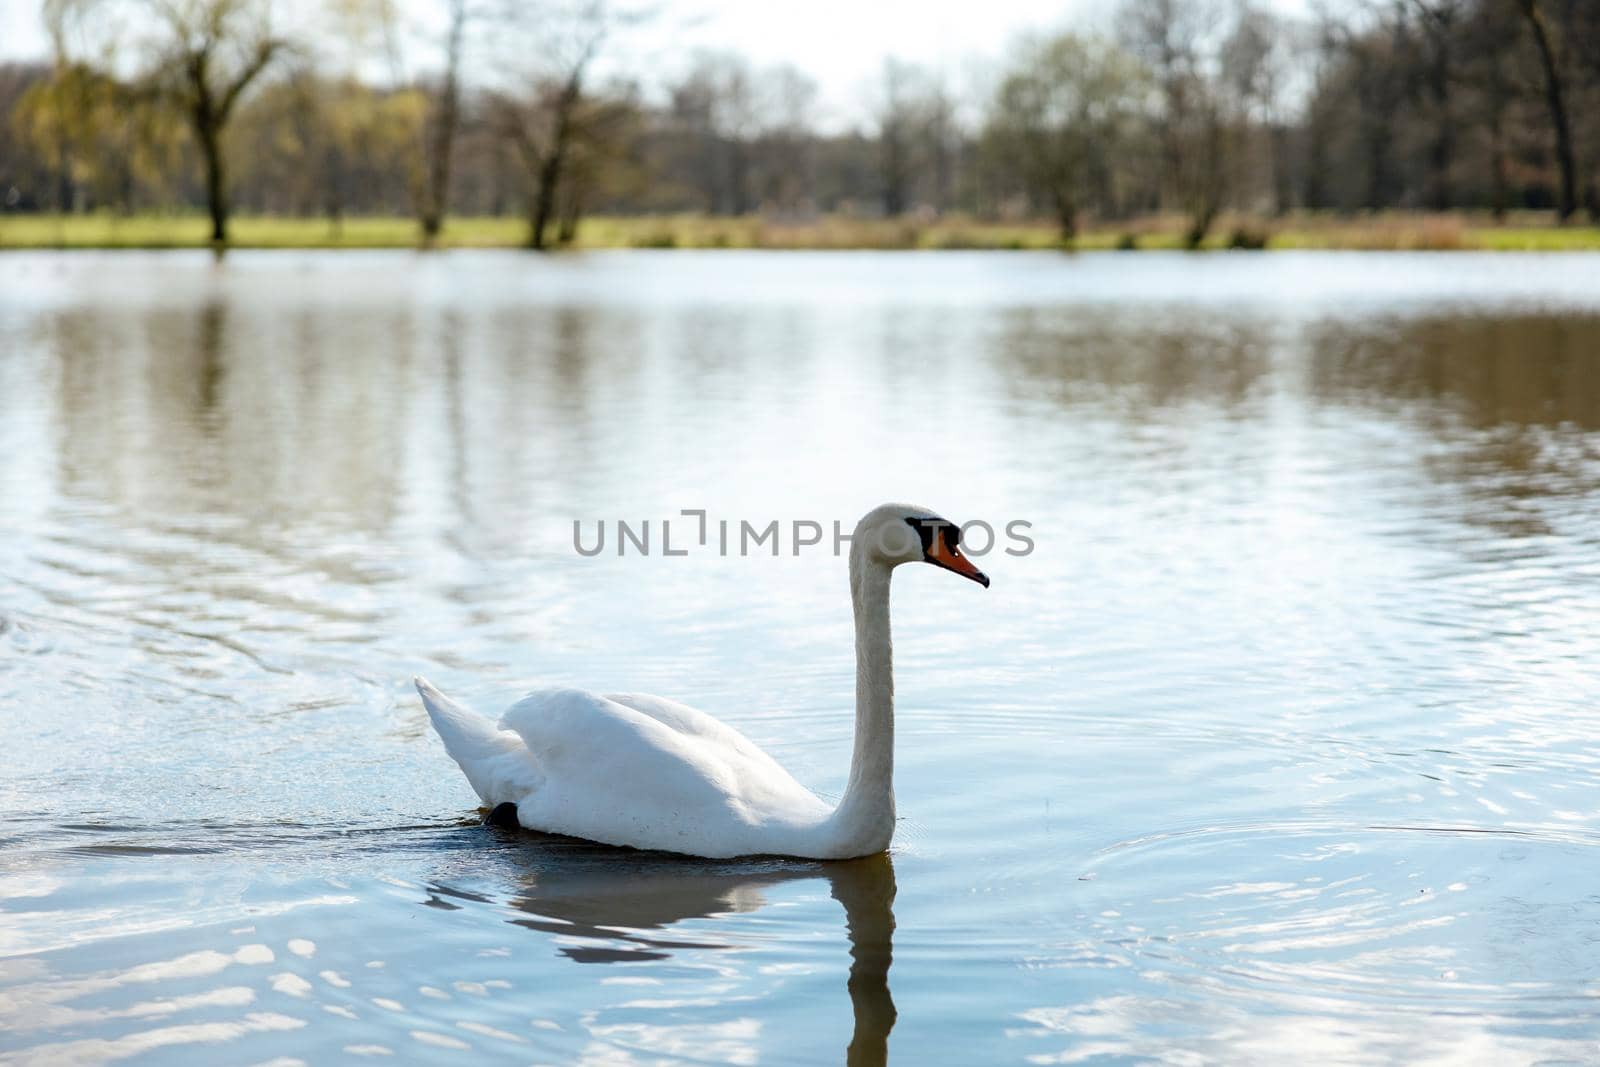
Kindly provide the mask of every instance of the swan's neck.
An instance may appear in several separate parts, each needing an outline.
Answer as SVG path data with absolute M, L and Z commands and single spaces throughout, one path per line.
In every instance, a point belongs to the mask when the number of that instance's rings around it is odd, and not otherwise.
M 889 614 L 890 567 L 854 552 L 849 562 L 856 635 L 856 714 L 854 747 L 847 789 L 833 820 L 841 845 L 850 848 L 849 855 L 869 854 L 886 848 L 894 830 L 895 810 L 892 783 L 894 744 L 892 654 Z

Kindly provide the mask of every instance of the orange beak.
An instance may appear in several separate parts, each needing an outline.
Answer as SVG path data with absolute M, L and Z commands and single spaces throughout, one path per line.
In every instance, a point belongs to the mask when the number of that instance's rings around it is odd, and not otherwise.
M 938 566 L 975 581 L 988 588 L 991 580 L 969 560 L 961 554 L 959 548 L 947 547 L 943 538 L 935 537 L 927 555 L 928 561 Z

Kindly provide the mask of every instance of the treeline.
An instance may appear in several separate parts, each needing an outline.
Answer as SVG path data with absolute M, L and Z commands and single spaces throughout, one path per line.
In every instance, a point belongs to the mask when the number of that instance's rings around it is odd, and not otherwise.
M 815 81 L 793 66 L 758 67 L 736 54 L 697 52 L 660 80 L 618 74 L 618 43 L 661 32 L 662 9 L 622 9 L 598 0 L 547 0 L 539 5 L 440 0 L 428 74 L 358 75 L 327 59 L 330 26 L 287 32 L 274 22 L 270 0 L 46 0 L 43 11 L 56 54 L 46 63 L 0 65 L 0 184 L 6 211 L 209 211 L 214 240 L 225 243 L 230 212 L 305 216 L 412 215 L 427 242 L 451 215 L 523 215 L 530 248 L 569 241 L 587 213 L 696 213 L 803 220 L 816 215 L 1050 217 L 1068 242 L 1085 222 L 1177 213 L 1197 246 L 1225 212 L 1272 217 L 1293 211 L 1549 210 L 1563 222 L 1582 209 L 1600 219 L 1600 4 L 1592 0 L 1369 0 L 1297 20 L 1251 0 L 1126 0 L 1100 32 L 1038 33 L 1021 39 L 980 85 L 956 86 L 933 70 L 891 58 L 863 102 L 868 119 L 846 130 L 824 128 Z M 344 0 L 340 17 L 391 43 L 400 31 L 388 0 Z

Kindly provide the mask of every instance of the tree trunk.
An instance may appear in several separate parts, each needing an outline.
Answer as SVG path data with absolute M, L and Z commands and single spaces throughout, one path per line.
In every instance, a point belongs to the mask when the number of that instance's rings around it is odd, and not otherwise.
M 540 251 L 544 249 L 545 233 L 550 214 L 550 208 L 542 189 L 536 190 L 529 216 L 529 228 L 524 247 L 531 251 Z
M 1374 93 L 1362 93 L 1360 122 L 1366 157 L 1367 170 L 1363 203 L 1368 210 L 1376 212 L 1387 206 L 1391 170 L 1390 159 L 1393 136 L 1392 119 L 1388 102 Z
M 1560 187 L 1558 209 L 1558 220 L 1564 224 L 1576 210 L 1576 180 L 1574 156 L 1565 102 L 1565 88 L 1545 20 L 1536 0 L 1519 0 L 1520 7 L 1533 33 L 1544 75 L 1547 103 L 1555 130 L 1557 159 L 1560 172 Z
M 453 146 L 459 118 L 460 80 L 460 64 L 466 13 L 465 0 L 452 0 L 445 78 L 437 105 L 438 112 L 432 125 L 428 147 L 429 170 L 420 222 L 424 245 L 430 247 L 437 241 L 448 206 Z
M 1428 154 L 1429 167 L 1427 197 L 1429 206 L 1436 211 L 1450 211 L 1454 206 L 1454 191 L 1451 171 L 1455 160 L 1457 138 L 1451 104 L 1453 15 L 1449 7 L 1433 8 L 1420 4 L 1431 45 L 1431 55 L 1427 64 L 1425 76 L 1434 114 L 1434 128 Z
M 555 212 L 559 188 L 572 139 L 574 114 L 581 99 L 583 68 L 581 63 L 571 74 L 556 101 L 555 123 L 548 152 L 543 157 L 538 170 L 537 185 L 531 208 L 530 227 L 526 245 L 532 251 L 546 248 L 546 232 Z
M 1184 239 L 1185 247 L 1190 250 L 1197 250 L 1202 246 L 1215 220 L 1218 210 L 1214 203 L 1208 202 L 1198 206 L 1191 216 L 1191 222 Z
M 57 211 L 62 214 L 67 214 L 74 210 L 76 203 L 75 186 L 71 176 L 71 166 L 69 158 L 64 151 L 61 157 L 62 161 L 56 174 L 55 193 Z
M 564 136 L 558 133 L 558 137 L 540 171 L 530 224 L 527 247 L 533 250 L 541 250 L 546 247 L 546 233 L 549 224 L 555 213 L 556 196 L 566 149 Z
M 1188 199 L 1190 224 L 1185 236 L 1185 246 L 1191 250 L 1200 249 L 1221 209 L 1227 194 L 1227 162 L 1233 154 L 1230 128 L 1212 104 L 1204 116 L 1205 124 L 1201 130 L 1201 141 L 1191 146 L 1196 169 Z
M 750 212 L 749 179 L 750 164 L 748 148 L 741 139 L 735 138 L 728 141 L 729 163 L 728 173 L 729 213 L 735 217 L 742 217 Z
M 1322 115 L 1314 102 L 1308 111 L 1305 134 L 1307 144 L 1302 203 L 1306 210 L 1319 211 L 1327 207 L 1327 164 L 1326 129 Z
M 1508 161 L 1502 133 L 1497 120 L 1492 130 L 1491 155 L 1492 176 L 1491 193 L 1491 210 L 1496 223 L 1504 222 L 1507 213 L 1509 200 Z
M 1289 154 L 1288 145 L 1288 130 L 1285 123 L 1278 121 L 1272 123 L 1269 132 L 1269 141 L 1274 191 L 1274 214 L 1279 217 L 1286 215 L 1292 206 L 1292 196 L 1288 163 Z
M 1058 191 L 1054 196 L 1061 243 L 1071 247 L 1075 242 L 1079 230 L 1077 205 L 1070 194 Z
M 895 218 L 904 213 L 906 206 L 905 186 L 906 182 L 905 151 L 898 125 L 889 125 L 880 134 L 883 170 L 882 204 L 884 215 L 889 218 Z
M 578 190 L 574 190 L 573 194 L 568 197 L 561 210 L 557 237 L 558 245 L 569 246 L 575 241 L 579 223 L 583 213 L 582 197 Z
M 211 224 L 211 242 L 214 248 L 220 249 L 226 246 L 229 209 L 227 201 L 225 169 L 220 140 L 220 131 L 203 110 L 197 110 L 194 119 L 204 165 L 207 203 Z
M 1491 207 L 1494 219 L 1498 224 L 1505 220 L 1509 204 L 1509 167 L 1504 126 L 1504 116 L 1508 95 L 1507 86 L 1499 62 L 1496 58 L 1492 63 L 1489 79 L 1488 90 L 1491 178 Z
M 1430 150 L 1430 186 L 1429 201 L 1432 209 L 1441 212 L 1449 211 L 1454 205 L 1454 196 L 1450 173 L 1454 155 L 1454 130 L 1445 125 L 1438 132 Z

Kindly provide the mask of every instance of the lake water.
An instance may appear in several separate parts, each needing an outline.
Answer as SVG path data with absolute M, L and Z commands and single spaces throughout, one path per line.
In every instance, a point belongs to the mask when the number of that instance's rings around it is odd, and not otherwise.
M 866 254 L 630 252 L 588 255 L 288 253 L 12 254 L 0 258 L 0 1053 L 8 1063 L 323 1063 L 364 1054 L 398 1061 L 640 1064 L 985 1063 L 1592 1063 L 1600 1060 L 1600 257 L 1449 254 Z M 854 691 L 849 595 L 830 527 L 896 498 L 996 528 L 989 591 L 923 566 L 896 575 L 899 831 L 889 856 L 846 864 L 671 859 L 486 828 L 408 683 L 414 673 L 494 714 L 535 684 L 662 692 L 731 721 L 827 798 L 843 789 Z M 738 555 L 737 524 L 781 522 L 782 554 Z M 651 555 L 616 554 L 615 520 L 652 524 Z M 603 519 L 611 540 L 593 559 L 573 550 L 574 520 L 590 545 Z M 1032 552 L 1005 554 L 1011 521 L 1027 522 Z M 794 555 L 794 521 L 831 531 Z

